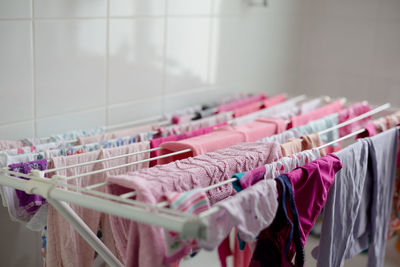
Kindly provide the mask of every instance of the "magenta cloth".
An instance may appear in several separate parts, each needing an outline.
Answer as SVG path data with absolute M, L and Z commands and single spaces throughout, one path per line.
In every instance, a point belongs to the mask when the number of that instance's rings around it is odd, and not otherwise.
M 280 146 L 274 143 L 243 143 L 228 148 L 195 157 L 173 162 L 166 165 L 159 165 L 152 168 L 146 169 L 117 176 L 109 176 L 106 181 L 110 182 L 107 188 L 109 192 L 115 195 L 119 195 L 133 190 L 137 193 L 136 200 L 154 205 L 162 200 L 165 193 L 173 191 L 180 192 L 187 191 L 197 187 L 204 187 L 212 185 L 231 178 L 234 173 L 250 170 L 258 166 L 277 160 L 282 156 Z M 148 225 L 130 221 L 130 229 L 126 244 L 120 244 L 116 247 L 127 247 L 126 251 L 127 257 L 126 266 L 167 266 L 163 261 L 163 255 L 165 255 L 165 245 L 162 229 Z M 215 203 L 235 194 L 231 184 L 227 184 L 210 190 L 206 192 L 211 204 Z
M 291 127 L 297 127 L 305 124 L 311 121 L 316 120 L 331 114 L 336 113 L 343 109 L 343 105 L 340 100 L 338 100 L 324 106 L 316 109 L 313 111 L 293 117 L 291 120 Z
M 357 135 L 356 139 L 370 137 L 375 136 L 377 133 L 375 124 L 372 122 L 371 122 L 364 126 L 365 130 L 365 131 Z
M 160 155 L 168 154 L 186 149 L 191 149 L 191 152 L 189 152 L 171 157 L 160 159 L 160 163 L 166 163 L 210 152 L 229 147 L 242 142 L 253 142 L 265 137 L 279 133 L 285 130 L 286 124 L 284 120 L 279 118 L 260 118 L 255 121 L 244 125 L 234 126 L 225 126 L 218 129 L 211 133 L 180 141 L 167 142 L 162 144 L 163 150 L 160 151 Z
M 181 134 L 158 138 L 150 140 L 150 147 L 151 149 L 155 148 L 160 147 L 162 143 L 173 141 L 178 141 L 197 136 L 204 135 L 213 131 L 216 129 L 221 127 L 227 125 L 227 122 L 223 122 L 212 126 L 202 128 Z M 160 151 L 153 151 L 149 154 L 152 158 L 161 155 Z M 158 164 L 161 164 L 165 162 L 163 161 L 151 161 L 150 163 L 150 167 L 152 167 Z
M 335 154 L 330 154 L 296 169 L 291 172 L 286 174 L 292 184 L 295 202 L 299 217 L 300 223 L 300 237 L 304 248 L 307 237 L 312 228 L 326 201 L 328 192 L 334 181 L 335 174 L 342 168 L 342 164 L 339 158 Z
M 356 117 L 361 115 L 371 110 L 371 106 L 366 103 L 360 102 L 361 103 L 356 103 L 347 108 L 340 111 L 339 110 L 338 119 L 339 117 L 338 124 L 339 124 Z M 368 117 L 357 121 L 348 125 L 339 128 L 339 136 L 342 137 L 351 133 L 365 126 L 370 122 L 372 117 L 368 115 Z
M 256 103 L 261 101 L 267 99 L 267 95 L 265 93 L 261 93 L 251 97 L 241 100 L 236 101 L 231 103 L 222 105 L 217 107 L 217 113 L 223 112 L 226 111 L 232 111 L 236 109 L 247 105 Z
M 27 213 L 31 215 L 35 214 L 40 207 L 44 204 L 48 202 L 46 199 L 39 195 L 33 194 L 28 194 L 24 191 L 16 190 L 16 194 L 18 199 L 19 207 L 24 208 Z M 21 173 L 28 174 L 33 170 L 38 170 L 42 171 L 47 169 L 47 160 L 39 160 L 23 163 L 17 163 L 9 165 L 10 170 Z M 19 177 L 18 178 L 24 179 L 26 178 Z M 47 174 L 44 176 L 47 177 Z

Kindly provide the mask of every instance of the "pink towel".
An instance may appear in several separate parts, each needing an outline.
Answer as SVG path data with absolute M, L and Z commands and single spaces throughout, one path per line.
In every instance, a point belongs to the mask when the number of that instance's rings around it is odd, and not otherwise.
M 154 167 L 123 175 L 108 177 L 108 181 L 113 184 L 108 186 L 109 191 L 114 194 L 118 195 L 132 189 L 137 192 L 137 200 L 151 204 L 155 204 L 162 200 L 163 195 L 168 192 L 174 191 L 181 192 L 190 190 L 197 187 L 205 187 L 230 178 L 234 173 L 238 172 L 247 171 L 265 163 L 275 161 L 281 157 L 280 145 L 273 143 L 244 143 L 235 146 L 195 157 L 173 162 L 166 165 L 159 165 Z M 155 227 L 130 221 L 130 230 L 127 243 L 118 245 L 117 247 L 123 247 L 127 246 L 127 257 L 126 266 L 167 266 L 162 260 L 165 253 L 164 237 L 161 228 Z M 211 204 L 215 203 L 230 196 L 235 194 L 231 183 L 208 191 L 207 194 Z
M 371 110 L 371 106 L 365 103 L 359 102 L 361 103 L 356 103 L 347 108 L 340 111 L 339 113 L 339 117 L 338 124 L 356 117 L 365 113 Z M 351 133 L 361 128 L 366 126 L 370 121 L 371 123 L 371 116 L 368 117 L 350 124 L 343 127 L 339 128 L 339 136 L 342 137 Z
M 159 162 L 163 164 L 182 159 L 218 150 L 243 142 L 253 142 L 265 137 L 279 133 L 285 130 L 286 124 L 284 120 L 277 118 L 260 118 L 253 122 L 244 125 L 236 126 L 226 126 L 218 129 L 211 133 L 205 135 L 187 139 L 182 141 L 162 143 L 163 150 L 160 151 L 160 155 L 163 155 L 186 149 L 190 149 L 193 151 L 171 157 L 163 158 Z
M 343 107 L 343 106 L 340 100 L 333 102 L 308 113 L 296 116 L 291 119 L 291 123 L 293 128 L 296 127 L 303 125 L 313 120 L 319 119 L 328 115 L 339 112 Z
M 13 149 L 25 146 L 22 141 L 14 141 L 4 140 L 0 140 L 0 150 L 4 150 Z
M 78 138 L 78 142 L 77 145 L 81 145 L 95 143 L 102 141 L 110 140 L 119 138 L 124 137 L 130 136 L 132 137 L 140 133 L 143 133 L 148 132 L 153 130 L 158 127 L 155 125 L 145 125 L 136 127 L 133 128 L 125 129 L 108 133 L 104 133 L 99 135 Z
M 150 140 L 150 146 L 151 148 L 155 148 L 159 147 L 162 143 L 176 141 L 184 140 L 190 138 L 203 135 L 210 133 L 214 130 L 219 128 L 225 125 L 227 125 L 227 122 L 223 122 L 216 125 L 211 126 L 184 133 L 177 135 L 173 135 L 171 136 L 158 138 Z M 152 167 L 158 164 L 163 164 L 167 162 L 167 161 L 160 160 L 156 161 L 151 161 L 150 163 L 150 167 Z M 153 151 L 151 152 L 151 156 L 152 158 L 163 154 L 161 149 L 158 151 Z
M 285 101 L 286 101 L 286 95 L 284 94 L 279 94 L 279 95 L 272 97 L 262 101 L 264 107 L 267 108 L 281 103 Z
M 51 206 L 49 206 L 47 228 L 47 244 L 46 263 L 48 267 L 69 266 L 92 266 L 95 253 L 91 247 L 57 211 Z M 74 205 L 70 205 L 75 211 L 87 224 L 92 231 L 96 233 L 101 229 L 103 234 L 103 241 L 111 251 L 121 259 L 124 259 L 125 248 L 116 247 L 114 243 L 121 244 L 118 239 L 122 234 L 113 236 L 108 216 L 94 210 Z M 149 142 L 142 142 L 125 146 L 95 151 L 77 155 L 53 158 L 50 164 L 57 168 L 90 161 L 149 149 Z M 149 153 L 144 153 L 114 160 L 58 171 L 56 175 L 63 175 L 70 176 L 96 170 L 98 170 L 143 159 L 149 157 Z M 68 180 L 68 184 L 84 187 L 96 183 L 104 182 L 107 175 L 117 175 L 128 171 L 132 171 L 147 167 L 148 163 L 143 163 L 139 165 L 134 165 L 98 174 L 75 179 Z M 114 226 L 118 225 L 117 230 L 112 228 L 113 232 L 121 232 L 126 235 L 125 228 L 120 227 L 118 220 L 112 222 Z M 106 187 L 102 187 L 97 190 L 104 192 Z
M 267 95 L 265 93 L 261 93 L 251 97 L 241 100 L 236 101 L 228 104 L 222 105 L 218 107 L 217 108 L 217 113 L 223 112 L 226 111 L 231 111 L 237 108 L 245 106 L 249 104 L 260 102 L 263 100 L 267 99 Z

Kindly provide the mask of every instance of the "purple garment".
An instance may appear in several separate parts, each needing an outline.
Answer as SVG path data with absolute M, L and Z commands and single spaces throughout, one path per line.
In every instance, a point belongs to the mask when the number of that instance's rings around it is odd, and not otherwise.
M 19 202 L 19 207 L 24 208 L 27 213 L 31 215 L 35 214 L 40 207 L 47 202 L 46 199 L 39 195 L 33 194 L 28 194 L 25 192 L 20 190 L 16 190 L 16 194 Z M 28 174 L 33 170 L 40 170 L 42 171 L 47 169 L 47 160 L 43 159 L 44 160 L 39 160 L 23 163 L 10 164 L 9 166 L 10 170 L 21 173 Z M 25 179 L 27 178 L 19 177 L 18 178 Z
M 340 151 L 337 154 L 344 164 L 343 169 L 336 175 L 335 182 L 329 193 L 325 207 L 319 249 L 313 250 L 313 256 L 317 258 L 317 267 L 333 267 L 342 266 L 345 259 L 351 258 L 368 248 L 368 267 L 384 267 L 385 250 L 393 193 L 393 187 L 396 171 L 396 156 L 398 144 L 398 134 L 399 128 L 393 128 L 373 137 L 362 139 Z

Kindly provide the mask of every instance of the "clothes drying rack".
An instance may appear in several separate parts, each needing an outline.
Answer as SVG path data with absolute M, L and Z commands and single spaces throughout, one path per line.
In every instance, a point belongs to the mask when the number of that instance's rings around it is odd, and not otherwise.
M 70 179 L 76 179 L 102 172 L 163 158 L 189 152 L 191 149 L 187 149 L 160 156 L 104 169 L 68 177 L 56 175 L 46 179 L 44 174 L 56 171 L 61 169 L 52 169 L 43 171 L 33 170 L 29 175 L 11 171 L 6 168 L 0 170 L 0 184 L 24 191 L 29 194 L 37 194 L 43 196 L 73 227 L 93 248 L 104 260 L 109 266 L 124 266 L 67 203 L 78 205 L 87 208 L 139 222 L 156 226 L 194 238 L 203 240 L 207 238 L 208 226 L 203 219 L 219 209 L 214 207 L 197 215 L 188 214 L 167 208 L 167 202 L 161 202 L 155 205 L 146 204 L 129 198 L 135 196 L 136 192 L 129 192 L 119 196 L 112 195 L 94 190 L 99 187 L 107 185 L 106 182 L 84 187 L 78 187 L 65 183 Z M 390 104 L 386 103 L 354 118 L 320 132 L 321 135 L 340 128 L 383 111 L 390 108 Z M 361 129 L 319 147 L 320 149 L 362 133 L 366 129 Z M 203 188 L 206 191 L 234 181 L 234 178 Z M 136 154 L 153 151 L 156 149 L 135 152 Z M 127 155 L 108 158 L 103 160 L 110 160 L 122 157 Z M 92 164 L 98 161 L 93 161 L 82 164 Z M 17 179 L 11 175 L 28 179 Z M 65 167 L 72 168 L 81 164 Z M 149 120 L 141 120 L 144 122 Z

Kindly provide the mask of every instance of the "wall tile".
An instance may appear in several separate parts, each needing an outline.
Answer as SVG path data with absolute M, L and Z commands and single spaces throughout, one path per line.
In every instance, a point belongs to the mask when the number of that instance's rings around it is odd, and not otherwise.
M 32 17 L 32 13 L 31 0 L 1 0 L 0 3 L 0 17 L 1 19 L 10 18 L 30 18 Z
M 165 96 L 165 112 L 172 112 L 176 110 L 195 105 L 204 104 L 211 102 L 217 99 L 218 92 L 212 88 L 204 88 L 196 90 L 190 91 L 180 94 L 170 95 Z
M 393 20 L 400 21 L 400 1 L 396 0 L 381 0 L 380 3 L 379 15 L 379 19 L 386 20 Z
M 0 136 L 2 140 L 17 140 L 25 138 L 33 137 L 34 135 L 34 122 L 33 120 L 31 121 L 24 122 L 12 124 L 0 126 Z
M 248 7 L 248 5 L 242 0 L 214 0 L 213 3 L 213 14 L 222 15 L 237 15 L 247 11 Z
M 37 104 L 37 113 L 39 117 L 102 106 L 105 102 L 105 20 L 69 21 L 60 20 L 56 21 L 37 21 L 36 26 L 36 82 Z
M 106 0 L 35 0 L 34 5 L 35 17 L 43 17 L 47 18 L 52 17 L 91 17 L 106 16 Z
M 36 123 L 37 131 L 37 135 L 40 137 L 45 137 L 53 134 L 57 134 L 66 132 L 77 129 L 84 129 L 82 130 L 103 126 L 105 125 L 105 108 L 101 108 L 103 109 L 99 109 L 83 112 L 78 112 L 49 117 L 49 118 L 38 119 Z
M 306 20 L 303 34 L 304 38 L 303 49 L 303 60 L 302 64 L 306 67 L 330 69 L 336 71 L 340 70 L 360 74 L 365 74 L 370 73 L 372 65 L 372 58 L 374 46 L 375 30 L 376 29 L 375 22 L 371 20 L 365 20 L 341 18 L 318 18 L 315 20 L 312 18 Z
M 179 92 L 195 88 L 203 87 L 207 84 L 208 74 L 210 26 L 210 18 L 168 18 L 167 41 L 166 68 L 166 93 Z
M 400 108 L 400 99 L 399 95 L 400 89 L 400 79 L 380 78 L 381 77 L 373 76 L 372 80 L 368 89 L 364 91 L 371 103 L 379 105 L 387 102 L 391 103 L 394 108 Z
M 152 15 L 164 15 L 166 10 L 166 0 L 110 0 L 110 16 L 131 16 Z
M 378 25 L 376 40 L 376 49 L 374 59 L 374 63 L 373 68 L 374 74 L 381 78 L 388 78 L 393 79 L 400 80 L 400 21 L 381 21 Z
M 346 17 L 356 19 L 354 18 L 376 19 L 378 12 L 378 8 L 381 1 L 379 0 L 337 0 L 333 1 L 329 0 L 322 0 L 326 2 L 325 11 L 321 16 L 335 16 Z
M 163 67 L 164 45 L 164 19 L 152 18 L 148 19 L 112 19 L 110 22 L 110 48 L 109 71 L 109 103 L 125 102 L 162 95 L 163 83 Z
M 211 10 L 211 4 L 212 0 L 168 0 L 167 9 L 167 14 L 170 15 L 205 15 L 210 14 Z
M 32 75 L 31 28 L 31 22 L 27 21 L 0 21 L 0 34 L 1 38 L 0 61 L 0 90 L 1 94 L 0 101 L 0 123 L 4 123 L 16 121 L 28 120 L 33 118 L 33 98 Z
M 157 116 L 162 114 L 162 110 L 163 104 L 162 97 L 155 97 L 145 100 L 134 102 L 109 106 L 108 111 L 108 121 L 109 125 L 113 125 L 150 117 Z

